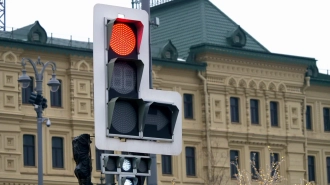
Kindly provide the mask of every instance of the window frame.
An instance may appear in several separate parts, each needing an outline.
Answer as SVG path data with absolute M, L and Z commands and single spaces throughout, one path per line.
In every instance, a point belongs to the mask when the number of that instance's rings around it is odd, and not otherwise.
M 274 166 L 275 164 L 277 167 L 278 163 L 279 161 L 280 163 L 280 154 L 278 153 L 273 152 L 271 153 L 270 154 L 270 166 L 272 166 L 271 176 L 273 176 L 275 172 L 275 170 L 274 170 L 272 165 L 273 165 L 272 163 L 274 162 Z M 279 173 L 280 169 L 280 165 L 279 168 L 277 170 Z M 274 161 L 273 160 L 272 162 L 273 158 L 274 156 Z
M 196 175 L 196 148 L 192 146 L 186 146 L 185 149 L 185 154 L 186 170 L 186 176 L 189 177 L 195 177 Z M 193 155 L 189 156 L 188 155 L 187 149 L 192 149 Z M 188 161 L 190 162 L 191 159 L 192 164 L 192 168 L 190 168 L 190 165 L 188 162 Z M 193 170 L 191 171 L 189 171 L 189 169 Z
M 275 101 L 270 101 L 269 105 L 270 117 L 270 121 L 271 127 L 279 127 L 279 102 Z M 276 109 L 274 110 L 272 107 L 272 105 L 276 105 Z
M 194 94 L 186 93 L 183 94 L 184 112 L 184 118 L 187 119 L 194 119 Z M 192 99 L 187 100 L 187 97 L 189 97 Z
M 238 174 L 238 170 L 232 163 L 232 162 L 235 163 L 235 166 L 237 161 L 238 166 L 239 165 L 240 159 L 239 160 L 240 156 L 240 151 L 238 150 L 232 149 L 234 150 L 230 150 L 230 175 L 232 179 L 236 179 L 235 173 Z M 237 154 L 237 156 L 233 157 L 232 155 L 232 151 L 233 153 L 236 152 Z
M 307 105 L 306 108 L 306 130 L 313 130 L 312 123 L 313 125 L 312 112 L 313 110 L 311 105 Z
M 61 169 L 65 168 L 65 156 L 64 152 L 65 148 L 64 143 L 64 137 L 56 136 L 52 136 L 52 168 L 55 169 Z M 57 164 L 54 165 L 54 160 L 56 161 L 55 163 L 58 163 L 57 154 L 58 156 L 58 150 L 62 150 L 61 151 L 59 154 L 63 156 L 61 156 L 62 158 L 61 165 Z M 54 139 L 61 139 L 61 147 L 54 147 Z M 54 150 L 56 150 L 55 153 L 56 153 L 54 156 Z
M 36 136 L 33 134 L 23 134 L 23 166 L 26 167 L 36 167 Z M 29 160 L 30 163 L 30 159 L 29 158 L 26 162 L 26 155 L 28 159 L 29 157 L 29 151 L 28 153 L 24 152 L 26 151 L 26 148 L 30 148 L 31 146 L 33 149 L 32 156 L 31 160 L 32 158 L 33 160 L 32 164 L 27 164 Z M 33 142 L 32 140 L 33 145 L 26 144 L 25 140 L 25 136 L 32 136 L 33 138 Z
M 309 182 L 313 181 L 316 182 L 316 176 L 315 161 L 316 163 L 315 159 L 315 156 L 311 155 L 308 155 L 308 179 Z M 313 161 L 311 165 L 310 163 L 310 159 L 314 159 L 311 161 Z
M 230 113 L 231 123 L 240 123 L 240 98 L 238 97 L 230 97 Z M 231 104 L 234 102 L 235 102 L 235 104 Z
M 162 172 L 163 175 L 173 175 L 173 162 L 172 162 L 173 160 L 171 155 L 161 155 Z
M 254 153 L 256 154 L 255 157 L 256 155 L 255 160 L 255 167 L 258 171 L 259 173 L 260 167 L 260 152 L 258 151 L 250 151 L 250 159 L 252 163 L 253 159 Z M 256 175 L 256 173 L 253 167 L 252 166 L 251 164 L 251 179 L 258 179 L 258 177 L 256 177 L 255 173 Z
M 55 92 L 50 91 L 50 103 L 51 107 L 58 108 L 62 108 L 63 106 L 63 88 L 62 90 L 63 85 L 63 81 L 60 79 L 58 79 L 60 83 L 59 89 Z
M 326 169 L 327 181 L 329 185 L 330 183 L 330 156 L 327 156 L 326 159 L 325 163 L 326 161 Z
M 323 107 L 323 114 L 324 130 L 326 132 L 330 132 L 330 107 Z
M 30 75 L 31 80 L 29 86 L 26 88 L 21 88 L 22 104 L 31 104 L 27 101 L 29 101 L 30 96 L 33 91 L 34 93 L 35 83 L 35 78 L 31 76 Z M 29 91 L 31 92 L 26 92 Z
M 257 99 L 250 99 L 250 118 L 251 124 L 255 125 L 259 125 L 260 123 L 260 107 L 259 109 L 260 105 L 260 101 Z M 254 108 L 252 105 L 252 102 L 255 102 L 256 103 Z M 257 120 L 254 120 L 255 119 Z

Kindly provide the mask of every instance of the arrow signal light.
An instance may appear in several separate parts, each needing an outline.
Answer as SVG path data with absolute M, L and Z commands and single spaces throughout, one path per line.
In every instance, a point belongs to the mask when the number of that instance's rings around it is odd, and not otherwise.
M 175 105 L 165 104 L 154 102 L 153 102 L 146 103 L 145 117 L 143 126 L 142 130 L 143 130 L 143 139 L 160 140 L 166 140 L 173 141 L 173 134 L 178 114 L 179 110 Z

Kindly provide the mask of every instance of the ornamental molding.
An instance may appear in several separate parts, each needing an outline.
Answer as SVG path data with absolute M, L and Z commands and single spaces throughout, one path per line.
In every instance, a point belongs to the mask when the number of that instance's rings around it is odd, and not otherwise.
M 257 61 L 246 61 L 227 58 L 203 55 L 197 58 L 197 61 L 208 61 L 207 71 L 222 71 L 228 73 L 236 73 L 256 76 L 261 76 L 269 78 L 279 78 L 286 79 L 290 78 L 290 79 L 299 81 L 303 81 L 305 72 L 306 69 L 302 67 L 298 68 L 280 65 L 276 65 L 276 64 Z M 220 61 L 223 63 L 215 63 L 215 61 Z M 252 65 L 254 67 L 248 67 Z M 259 69 L 255 67 L 260 67 Z M 233 64 L 235 65 L 228 65 Z
M 287 85 L 284 83 L 279 81 L 265 80 L 254 78 L 249 78 L 234 76 L 230 76 L 225 79 L 225 85 L 228 86 L 236 88 L 250 89 L 266 91 L 281 92 L 300 93 L 302 92 L 300 87 L 295 86 L 290 84 L 291 85 Z
M 70 55 L 70 69 L 72 69 L 85 72 L 93 72 L 93 63 L 92 58 L 88 57 L 78 56 L 74 55 Z

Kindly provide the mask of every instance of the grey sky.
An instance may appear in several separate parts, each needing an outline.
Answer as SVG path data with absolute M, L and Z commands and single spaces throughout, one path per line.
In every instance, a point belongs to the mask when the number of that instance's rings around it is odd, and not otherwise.
M 269 50 L 274 53 L 278 53 L 316 58 L 318 60 L 317 64 L 320 72 L 326 73 L 326 69 L 330 70 L 330 57 L 329 53 L 330 33 L 330 12 L 328 9 L 330 2 L 327 0 L 315 0 L 313 1 L 303 0 L 222 0 L 210 0 L 212 2 L 238 24 L 242 27 Z M 37 19 L 44 28 L 48 34 L 53 33 L 53 37 L 57 37 L 70 39 L 70 34 L 74 40 L 82 40 L 87 41 L 89 37 L 92 42 L 92 36 L 93 6 L 97 3 L 108 4 L 127 7 L 131 7 L 131 0 L 58 0 L 54 1 L 44 0 L 6 0 L 6 16 L 7 30 L 11 30 L 11 27 L 18 28 L 32 23 Z

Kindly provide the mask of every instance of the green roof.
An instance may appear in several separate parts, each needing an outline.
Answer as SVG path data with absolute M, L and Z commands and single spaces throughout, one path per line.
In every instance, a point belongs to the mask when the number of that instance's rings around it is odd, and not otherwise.
M 160 43 L 170 39 L 177 48 L 180 58 L 188 58 L 189 47 L 196 44 L 205 43 L 210 43 L 230 47 L 234 47 L 229 44 L 226 39 L 228 35 L 235 31 L 239 26 L 224 13 L 220 10 L 208 0 L 174 0 L 151 8 L 151 17 L 158 17 L 160 20 L 160 26 L 156 28 L 151 28 L 151 40 L 153 45 Z M 244 33 L 246 37 L 246 45 L 242 48 L 265 52 L 270 52 L 243 29 L 240 28 Z

